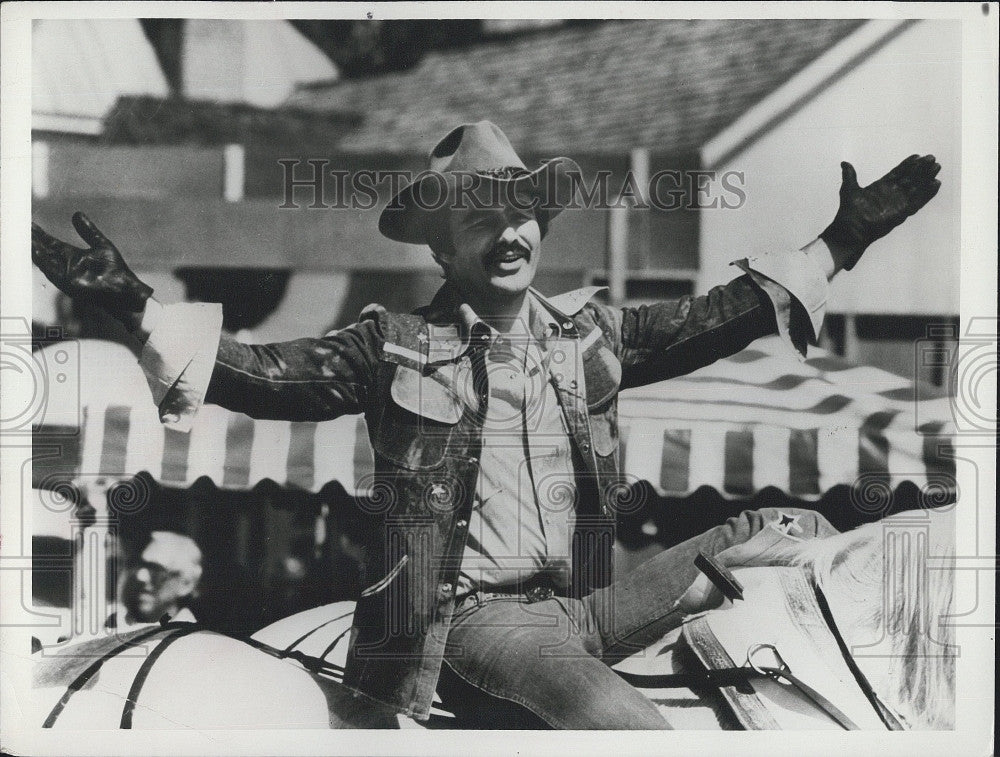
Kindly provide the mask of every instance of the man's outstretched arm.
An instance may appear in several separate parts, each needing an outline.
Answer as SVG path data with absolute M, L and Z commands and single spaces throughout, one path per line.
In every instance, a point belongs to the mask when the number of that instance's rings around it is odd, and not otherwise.
M 116 248 L 81 212 L 73 215 L 73 225 L 90 247 L 78 248 L 58 240 L 32 224 L 32 259 L 52 283 L 72 298 L 98 305 L 121 321 L 143 346 L 140 360 L 162 421 L 181 431 L 189 428 L 203 400 L 256 417 L 289 420 L 321 420 L 363 411 L 369 386 L 373 383 L 383 340 L 378 320 L 368 320 L 320 339 L 304 339 L 265 345 L 245 345 L 221 335 L 222 311 L 218 304 L 198 303 L 160 304 L 152 295 L 152 290 L 131 271 Z
M 677 301 L 611 311 L 609 327 L 614 334 L 623 368 L 623 386 L 635 386 L 682 374 L 739 351 L 758 337 L 777 332 L 804 355 L 807 344 L 817 340 L 825 312 L 827 284 L 839 271 L 852 269 L 867 247 L 921 209 L 941 188 L 936 176 L 940 168 L 933 156 L 911 156 L 868 187 L 860 187 L 853 166 L 843 162 L 839 209 L 832 223 L 813 242 L 796 252 L 785 251 L 733 262 L 747 274 L 723 286 L 714 287 L 705 297 L 685 297 Z

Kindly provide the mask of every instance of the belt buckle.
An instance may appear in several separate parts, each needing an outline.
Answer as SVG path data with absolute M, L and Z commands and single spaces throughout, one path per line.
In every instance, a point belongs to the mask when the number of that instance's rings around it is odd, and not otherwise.
M 533 603 L 546 600 L 552 598 L 554 595 L 554 590 L 548 586 L 538 586 L 527 589 L 524 593 L 528 603 Z

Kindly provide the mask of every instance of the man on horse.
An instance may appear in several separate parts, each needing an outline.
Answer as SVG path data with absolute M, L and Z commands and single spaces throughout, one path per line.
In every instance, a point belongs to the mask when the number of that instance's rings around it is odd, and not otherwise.
M 160 305 L 111 244 L 82 213 L 72 219 L 89 248 L 71 248 L 33 225 L 33 260 L 68 295 L 98 304 L 120 319 L 144 345 L 141 359 L 163 422 L 184 430 L 203 400 L 260 418 L 318 422 L 343 414 L 365 413 L 376 460 L 377 477 L 359 505 L 368 519 L 366 581 L 356 609 L 345 683 L 418 719 L 427 719 L 436 689 L 455 710 L 500 713 L 504 722 L 565 728 L 669 729 L 655 705 L 619 678 L 608 665 L 652 642 L 680 622 L 683 606 L 678 600 L 697 575 L 693 562 L 699 551 L 712 555 L 772 528 L 801 539 L 835 532 L 818 513 L 789 510 L 748 512 L 661 554 L 622 577 L 612 575 L 615 515 L 635 505 L 619 468 L 617 400 L 618 391 L 688 373 L 775 331 L 801 353 L 820 333 L 828 281 L 842 269 L 851 269 L 866 248 L 927 203 L 939 189 L 934 156 L 911 156 L 877 182 L 861 188 L 850 164 L 844 163 L 839 209 L 831 225 L 807 247 L 735 262 L 744 274 L 700 297 L 620 309 L 594 302 L 595 287 L 547 298 L 532 288 L 550 221 L 572 200 L 580 169 L 564 157 L 527 170 L 498 126 L 483 121 L 454 129 L 430 153 L 430 172 L 401 190 L 382 213 L 378 229 L 391 240 L 428 245 L 446 280 L 430 304 L 409 315 L 368 307 L 356 324 L 324 336 L 268 345 L 244 345 L 220 335 L 221 307 L 208 304 Z

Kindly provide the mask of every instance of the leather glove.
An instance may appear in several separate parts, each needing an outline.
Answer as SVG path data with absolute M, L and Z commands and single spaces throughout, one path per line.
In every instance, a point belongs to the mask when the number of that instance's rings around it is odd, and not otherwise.
M 51 282 L 71 298 L 101 307 L 120 320 L 126 320 L 131 315 L 142 312 L 153 289 L 138 279 L 127 265 L 117 249 L 82 212 L 75 212 L 71 221 L 80 236 L 90 248 L 78 248 L 63 242 L 48 234 L 36 224 L 32 222 L 32 260 Z
M 842 162 L 842 184 L 840 190 L 840 205 L 834 220 L 820 236 L 831 248 L 838 247 L 846 256 L 840 263 L 844 269 L 851 270 L 869 245 L 889 232 L 923 207 L 937 192 L 942 184 L 934 178 L 941 169 L 933 155 L 911 155 L 880 179 L 864 188 L 859 186 L 854 166 L 847 162 Z

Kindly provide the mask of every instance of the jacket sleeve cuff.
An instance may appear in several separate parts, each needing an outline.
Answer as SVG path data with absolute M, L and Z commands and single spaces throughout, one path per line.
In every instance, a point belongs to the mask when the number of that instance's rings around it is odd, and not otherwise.
M 189 431 L 204 399 L 213 370 L 221 334 L 222 320 L 222 305 L 211 303 L 179 303 L 164 307 L 140 355 L 140 364 L 158 409 L 161 422 L 178 431 Z
M 803 251 L 783 251 L 735 261 L 732 263 L 749 275 L 756 285 L 764 291 L 774 306 L 779 335 L 801 354 L 805 356 L 808 343 L 816 344 L 826 311 L 828 283 L 825 274 L 816 261 Z

